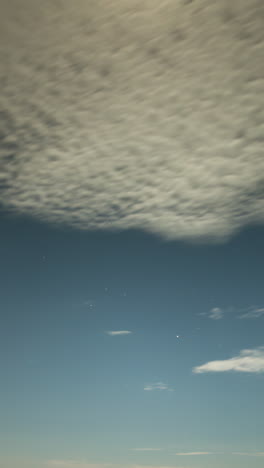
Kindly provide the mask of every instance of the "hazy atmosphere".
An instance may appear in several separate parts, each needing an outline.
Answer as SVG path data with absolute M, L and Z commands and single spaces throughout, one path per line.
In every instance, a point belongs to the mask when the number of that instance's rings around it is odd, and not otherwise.
M 0 225 L 1 239 L 0 350 L 1 387 L 0 412 L 0 468 L 262 468 L 264 459 L 263 395 L 264 391 L 264 289 L 263 285 L 264 235 L 264 1 L 258 0 L 0 0 Z

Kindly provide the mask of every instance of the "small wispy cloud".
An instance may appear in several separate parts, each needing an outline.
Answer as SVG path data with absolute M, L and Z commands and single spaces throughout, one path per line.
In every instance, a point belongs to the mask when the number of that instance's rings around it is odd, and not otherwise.
M 225 360 L 211 361 L 199 366 L 193 368 L 193 373 L 219 372 L 235 371 L 238 372 L 259 373 L 264 372 L 264 346 L 255 349 L 251 349 L 242 350 L 239 355 Z
M 214 320 L 219 320 L 223 318 L 224 316 L 224 311 L 220 308 L 216 307 L 211 309 L 208 315 L 208 317 Z
M 162 390 L 173 391 L 173 389 L 171 388 L 166 384 L 162 382 L 158 382 L 156 383 L 145 385 L 144 390 L 147 391 Z
M 89 300 L 85 300 L 83 303 L 83 306 L 89 307 L 91 309 L 95 307 L 95 301 L 92 299 L 87 299 Z
M 264 456 L 264 452 L 233 452 L 232 455 L 245 456 L 262 457 Z
M 132 331 L 126 330 L 114 330 L 112 331 L 106 331 L 106 335 L 107 334 L 111 336 L 126 335 L 132 334 Z
M 223 309 L 218 307 L 214 307 L 208 312 L 204 312 L 198 313 L 199 316 L 203 316 L 209 318 L 213 320 L 219 320 L 223 318 L 226 311 L 226 310 Z
M 257 318 L 264 317 L 264 308 L 250 308 L 248 311 L 239 316 L 240 319 L 252 319 Z
M 212 308 L 209 312 L 202 312 L 197 315 L 209 318 L 213 320 L 218 320 L 223 319 L 226 314 L 230 314 L 231 313 L 235 314 L 236 318 L 241 319 L 255 319 L 263 317 L 264 319 L 264 307 L 260 307 L 252 306 L 243 308 L 239 307 L 231 306 L 229 306 L 225 308 L 216 307 Z
M 211 455 L 214 453 L 210 452 L 177 452 L 176 455 L 179 456 L 198 456 L 207 455 Z

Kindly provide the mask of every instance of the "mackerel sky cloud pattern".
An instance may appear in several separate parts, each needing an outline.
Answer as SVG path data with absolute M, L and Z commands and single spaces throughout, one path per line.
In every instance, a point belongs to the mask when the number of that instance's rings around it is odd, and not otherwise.
M 1 201 L 5 209 L 55 223 L 91 230 L 120 230 L 135 228 L 158 234 L 168 239 L 201 239 L 224 240 L 236 231 L 249 224 L 263 223 L 264 218 L 263 180 L 264 166 L 263 150 L 264 120 L 263 96 L 264 88 L 263 71 L 264 3 L 258 0 L 233 2 L 198 0 L 194 2 L 168 1 L 115 1 L 98 0 L 94 2 L 77 1 L 2 0 L 0 25 L 1 93 L 0 99 L 1 117 Z

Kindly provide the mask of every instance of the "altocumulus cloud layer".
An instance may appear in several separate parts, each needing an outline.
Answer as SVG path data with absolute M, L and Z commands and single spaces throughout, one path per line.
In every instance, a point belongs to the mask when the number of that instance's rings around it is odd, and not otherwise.
M 202 238 L 223 239 L 244 225 L 264 221 L 263 179 L 264 167 L 263 146 L 264 124 L 263 91 L 264 2 L 260 0 L 219 1 L 215 0 L 178 1 L 140 0 L 45 0 L 2 0 L 0 25 L 1 143 L 1 200 L 4 208 L 55 223 L 63 223 L 85 229 L 115 229 L 138 228 L 160 234 L 166 238 Z

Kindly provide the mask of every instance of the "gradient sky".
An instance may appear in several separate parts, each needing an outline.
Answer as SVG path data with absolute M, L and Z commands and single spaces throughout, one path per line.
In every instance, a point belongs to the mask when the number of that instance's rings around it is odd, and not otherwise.
M 264 0 L 1 0 L 0 17 L 0 314 L 0 373 L 0 468 L 263 468 L 264 454 L 264 343 L 263 332 L 264 310 L 263 284 L 264 224 L 264 159 L 263 155 L 264 91 Z
M 263 346 L 263 316 L 253 317 L 263 306 L 263 228 L 247 230 L 223 245 L 193 245 L 180 242 L 165 242 L 156 237 L 135 231 L 118 234 L 89 233 L 55 228 L 26 219 L 2 215 L 1 222 L 1 423 L 1 468 L 42 467 L 102 467 L 109 463 L 114 467 L 155 466 L 215 468 L 261 467 L 263 463 L 263 402 L 264 380 L 262 372 L 194 372 L 195 367 L 217 360 L 228 360 L 246 349 L 255 350 Z M 114 331 L 130 331 L 130 334 L 108 334 Z

